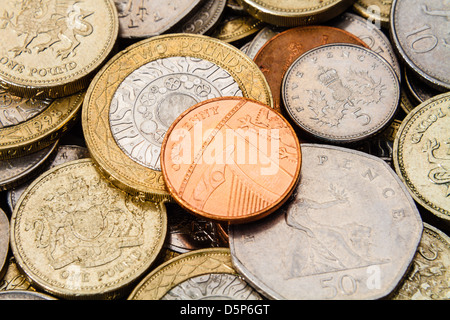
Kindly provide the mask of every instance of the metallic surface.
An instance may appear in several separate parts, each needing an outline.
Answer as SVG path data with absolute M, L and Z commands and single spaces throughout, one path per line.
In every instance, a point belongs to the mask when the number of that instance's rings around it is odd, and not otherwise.
M 160 171 L 153 170 L 141 165 L 133 160 L 120 149 L 113 136 L 110 127 L 109 116 L 114 95 L 124 80 L 133 72 L 141 67 L 157 60 L 172 57 L 184 57 L 191 60 L 205 60 L 227 71 L 238 84 L 243 96 L 260 101 L 272 107 L 273 103 L 271 92 L 263 74 L 249 57 L 235 47 L 213 38 L 201 35 L 181 34 L 172 34 L 152 38 L 139 42 L 123 51 L 110 60 L 103 69 L 94 79 L 87 93 L 82 112 L 83 131 L 87 147 L 102 173 L 106 177 L 115 185 L 129 193 L 148 199 L 152 199 L 158 201 L 162 199 L 171 199 L 165 185 Z
M 395 170 L 407 187 L 412 196 L 418 203 L 444 222 L 450 222 L 450 173 L 448 148 L 450 121 L 449 111 L 450 107 L 450 93 L 439 95 L 424 102 L 411 111 L 402 122 L 394 142 L 394 160 Z
M 11 248 L 18 264 L 36 288 L 66 299 L 109 299 L 120 297 L 140 277 L 147 272 L 161 250 L 166 235 L 167 225 L 167 218 L 164 206 L 161 204 L 141 201 L 112 186 L 102 178 L 90 159 L 82 159 L 69 162 L 49 170 L 32 183 L 20 199 L 11 217 Z
M 57 1 L 53 0 L 29 1 L 13 0 L 15 1 L 1 0 L 2 13 L 0 35 L 2 41 L 0 45 L 0 81 L 2 88 L 18 96 L 38 98 L 58 98 L 74 94 L 87 87 L 93 75 L 108 57 L 114 48 L 116 41 L 119 27 L 116 9 L 113 0 L 91 0 L 87 1 L 69 0 Z
M 180 114 L 190 107 L 204 100 L 226 96 L 242 96 L 242 92 L 234 79 L 226 70 L 207 60 L 185 57 L 168 57 L 150 62 L 140 67 L 127 76 L 118 87 L 112 99 L 109 114 L 110 129 L 116 143 L 123 152 L 134 161 L 145 167 L 160 172 L 160 153 L 162 141 L 169 127 Z
M 283 117 L 262 103 L 244 98 L 234 97 L 226 97 L 204 101 L 187 110 L 174 122 L 164 139 L 161 152 L 161 165 L 164 180 L 171 195 L 181 206 L 194 214 L 204 218 L 233 223 L 242 223 L 261 218 L 276 210 L 292 192 L 298 180 L 301 164 L 301 155 L 299 142 L 293 129 Z
M 377 25 L 388 30 L 389 26 L 390 12 L 392 4 L 392 0 L 356 0 L 353 5 L 353 10 L 369 21 L 369 23 Z
M 369 23 L 364 19 L 355 14 L 346 12 L 332 21 L 333 26 L 347 31 L 353 34 L 365 42 L 370 49 L 377 53 L 387 61 L 392 67 L 394 69 L 399 80 L 401 79 L 401 72 L 400 65 L 388 37 L 382 31 L 372 24 Z
M 249 13 L 256 18 L 263 21 L 274 25 L 286 27 L 293 27 L 301 25 L 319 24 L 337 16 L 345 10 L 352 4 L 354 0 L 326 0 L 328 1 L 318 0 L 303 1 L 293 0 L 237 0 L 244 8 Z
M 248 37 L 256 33 L 263 28 L 264 24 L 259 20 L 251 16 L 245 15 L 237 15 L 235 16 L 230 16 L 221 21 L 217 27 L 211 35 L 213 37 L 228 43 L 234 42 Z
M 237 272 L 232 268 L 230 252 L 228 248 L 215 248 L 198 250 L 180 255 L 160 265 L 149 274 L 137 285 L 128 298 L 128 300 L 159 300 L 165 298 L 172 289 L 177 291 L 180 290 L 177 286 L 184 285 L 191 280 L 194 286 L 198 281 L 194 280 L 201 276 L 205 279 L 212 279 L 214 282 L 214 277 L 226 277 L 227 275 L 238 276 Z M 198 298 L 208 299 L 212 299 L 211 293 L 206 290 L 209 294 L 205 297 L 198 292 Z M 238 297 L 241 299 L 245 299 L 245 295 Z M 247 292 L 253 291 L 247 287 Z M 242 289 L 242 283 L 238 284 Z
M 254 59 L 255 62 L 261 70 L 266 78 L 273 95 L 274 105 L 274 109 L 280 112 L 284 111 L 283 103 L 281 97 L 281 86 L 284 74 L 295 60 L 309 50 L 324 44 L 333 43 L 351 43 L 366 46 L 364 42 L 351 33 L 334 27 L 318 26 L 309 26 L 307 27 L 300 27 L 289 29 L 275 36 L 264 45 L 257 54 Z
M 174 2 L 168 1 L 132 0 L 114 0 L 118 12 L 120 28 L 119 37 L 124 38 L 148 38 L 154 36 L 160 35 L 184 20 L 193 12 L 202 5 L 203 0 L 178 0 Z
M 3 160 L 0 161 L 0 190 L 6 191 L 11 189 L 38 175 L 45 166 L 51 159 L 56 149 L 57 149 L 58 141 L 52 145 L 34 153 L 19 158 Z
M 320 139 L 335 143 L 345 143 L 359 141 L 378 133 L 390 123 L 397 109 L 399 102 L 400 90 L 399 81 L 393 69 L 386 61 L 373 51 L 360 46 L 347 44 L 329 44 L 311 50 L 303 55 L 294 62 L 286 73 L 282 85 L 282 91 L 284 104 L 290 116 L 303 130 Z
M 450 237 L 442 231 L 424 222 L 424 227 L 422 237 L 416 254 L 414 258 L 410 269 L 399 286 L 389 298 L 395 300 L 450 300 L 450 288 L 448 284 L 450 280 Z
M 393 44 L 404 63 L 410 68 L 422 79 L 430 85 L 441 91 L 445 92 L 450 89 L 450 63 L 441 63 L 450 61 L 450 49 L 448 35 L 450 24 L 448 17 L 449 4 L 440 0 L 393 0 L 390 21 L 390 27 L 391 37 Z
M 303 165 L 300 185 L 283 208 L 262 220 L 247 224 L 230 226 L 229 235 L 233 266 L 248 282 L 264 295 L 272 299 L 343 300 L 365 300 L 382 298 L 392 292 L 408 269 L 414 256 L 422 234 L 422 220 L 414 202 L 403 184 L 392 169 L 383 161 L 373 156 L 345 148 L 316 144 L 302 144 Z
M 9 219 L 5 212 L 4 211 L 0 209 L 0 279 L 2 278 L 6 271 L 8 252 L 9 254 L 9 244 L 10 246 L 9 238 L 10 228 Z
M 22 300 L 20 301 L 27 300 L 33 301 L 50 300 L 57 300 L 57 299 L 49 295 L 32 291 L 22 290 L 12 290 L 8 291 L 4 291 L 0 292 L 0 300 Z
M 416 105 L 417 105 L 429 99 L 442 93 L 442 92 L 430 86 L 424 82 L 412 71 L 404 67 L 404 77 L 403 77 L 405 85 L 407 88 L 409 93 Z
M 59 145 L 56 150 L 54 155 L 52 158 L 50 163 L 45 165 L 45 171 L 50 169 L 58 165 L 71 161 L 89 157 L 89 153 L 87 148 L 79 146 L 73 145 Z M 31 182 L 30 180 L 29 183 L 24 183 L 13 188 L 8 191 L 7 200 L 9 206 L 12 212 L 20 197 Z
M 219 22 L 222 17 L 225 10 L 227 0 L 206 0 L 200 9 L 187 21 L 180 27 L 178 32 L 192 33 L 197 34 L 207 34 L 213 31 Z
M 266 26 L 260 31 L 259 31 L 250 43 L 246 53 L 250 58 L 254 59 L 259 50 L 264 46 L 264 44 L 276 35 L 283 31 L 285 29 L 278 28 L 271 26 Z

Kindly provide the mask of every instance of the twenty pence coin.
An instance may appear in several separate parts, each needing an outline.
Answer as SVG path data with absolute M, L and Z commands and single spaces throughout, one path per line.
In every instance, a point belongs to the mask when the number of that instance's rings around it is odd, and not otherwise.
M 34 287 L 66 299 L 112 299 L 121 296 L 148 270 L 161 250 L 166 235 L 167 219 L 164 206 L 134 198 L 113 186 L 100 176 L 91 159 L 82 159 L 66 163 L 49 170 L 34 181 L 20 198 L 11 218 L 11 247 L 17 263 L 31 281 Z
M 450 135 L 450 93 L 446 93 L 427 100 L 412 110 L 404 119 L 397 133 L 394 143 L 394 163 L 396 171 L 407 187 L 414 199 L 422 206 L 446 223 L 450 223 L 450 160 L 448 146 Z
M 230 300 L 234 299 L 241 300 L 260 300 L 261 298 L 259 294 L 240 278 L 239 274 L 232 267 L 230 252 L 228 248 L 213 248 L 192 251 L 178 256 L 164 263 L 155 269 L 140 282 L 132 292 L 127 300 L 166 300 L 170 299 L 193 300 L 205 299 L 210 300 L 225 299 Z
M 349 32 L 334 27 L 320 26 L 307 26 L 289 29 L 276 35 L 266 42 L 255 56 L 254 61 L 261 70 L 266 78 L 272 92 L 274 103 L 274 109 L 284 114 L 283 102 L 281 96 L 281 89 L 283 78 L 285 73 L 296 59 L 306 52 L 316 47 L 331 43 L 349 43 L 363 46 L 367 46 L 362 40 Z
M 303 167 L 301 181 L 290 200 L 280 210 L 265 218 L 252 223 L 230 226 L 229 235 L 233 266 L 249 283 L 264 295 L 272 299 L 353 300 L 379 299 L 391 293 L 407 271 L 414 256 L 422 234 L 422 220 L 414 202 L 403 184 L 394 172 L 383 160 L 365 153 L 335 146 L 302 144 Z
M 0 46 L 0 81 L 2 88 L 18 96 L 44 98 L 58 98 L 74 94 L 84 89 L 88 86 L 93 75 L 101 66 L 111 53 L 115 46 L 119 28 L 117 11 L 113 0 L 89 0 L 79 1 L 75 0 L 53 1 L 15 1 L 1 0 L 2 15 L 0 29 L 0 36 L 3 40 Z
M 183 112 L 172 125 L 164 139 L 161 152 L 161 162 L 163 177 L 169 191 L 173 197 L 182 207 L 195 214 L 205 218 L 233 223 L 241 223 L 262 218 L 277 209 L 293 191 L 299 177 L 301 164 L 300 144 L 292 127 L 281 115 L 262 103 L 250 99 L 235 97 L 225 97 L 204 101 Z
M 170 34 L 141 41 L 118 54 L 99 72 L 89 87 L 82 112 L 82 118 L 83 130 L 87 145 L 92 157 L 102 172 L 113 184 L 130 193 L 158 201 L 162 199 L 171 199 L 163 180 L 161 171 L 150 168 L 135 161 L 125 153 L 116 142 L 110 124 L 110 113 L 115 107 L 113 100 L 121 85 L 126 81 L 127 77 L 138 69 L 168 58 L 180 57 L 186 60 L 175 68 L 182 68 L 188 66 L 187 61 L 193 61 L 201 59 L 224 70 L 236 82 L 241 93 L 245 97 L 252 98 L 270 106 L 274 105 L 271 92 L 263 74 L 249 57 L 233 46 L 208 36 L 188 34 Z M 185 85 L 181 78 L 172 83 L 164 82 L 162 90 L 168 85 Z M 164 106 L 177 108 L 177 103 L 167 103 L 170 99 L 165 99 Z M 151 92 L 152 87 L 145 87 L 145 83 L 140 80 L 134 83 L 142 84 L 146 90 Z M 154 73 L 148 72 L 146 78 L 159 75 L 157 69 Z M 198 87 L 199 94 L 205 94 L 208 98 L 208 92 Z M 188 98 L 193 96 L 187 94 L 182 97 Z M 198 88 L 189 86 L 191 91 Z

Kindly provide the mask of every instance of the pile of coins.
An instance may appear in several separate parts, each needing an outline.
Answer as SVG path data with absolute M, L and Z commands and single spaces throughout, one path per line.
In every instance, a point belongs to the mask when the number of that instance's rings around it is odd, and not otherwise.
M 355 0 L 309 1 L 287 0 L 193 0 L 165 1 L 125 0 L 1 0 L 0 31 L 0 162 L 1 166 L 0 255 L 0 299 L 81 299 L 168 300 L 227 299 L 245 300 L 450 299 L 450 116 L 450 72 L 449 3 L 436 0 Z

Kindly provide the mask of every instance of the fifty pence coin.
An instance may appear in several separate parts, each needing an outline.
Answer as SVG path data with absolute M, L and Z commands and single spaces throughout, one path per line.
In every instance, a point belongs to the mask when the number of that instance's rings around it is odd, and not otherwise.
M 112 185 L 101 176 L 90 159 L 81 159 L 62 164 L 44 173 L 29 186 L 18 202 L 11 218 L 11 247 L 17 263 L 31 281 L 34 287 L 64 299 L 112 299 L 120 297 L 146 273 L 158 255 L 165 239 L 167 227 L 167 218 L 165 208 L 161 204 L 143 201 L 127 194 Z
M 286 73 L 283 81 L 282 92 L 284 104 L 290 116 L 300 128 L 317 138 L 330 142 L 337 143 L 353 142 L 367 138 L 379 132 L 390 123 L 397 110 L 400 93 L 399 81 L 392 67 L 381 57 L 371 50 L 360 46 L 347 44 L 329 44 L 310 50 L 295 61 Z
M 84 89 L 88 86 L 93 74 L 98 70 L 111 53 L 115 46 L 119 27 L 117 13 L 113 0 L 90 0 L 81 1 L 75 0 L 53 1 L 49 0 L 39 1 L 1 0 L 1 20 L 0 36 L 3 40 L 0 46 L 0 82 L 3 88 L 18 96 L 44 98 L 58 98 L 74 94 Z
M 52 145 L 34 153 L 19 158 L 0 160 L 0 190 L 6 191 L 18 186 L 39 174 L 45 167 L 55 154 L 58 145 L 58 141 Z
M 337 16 L 347 9 L 352 4 L 353 0 L 332 0 L 328 1 L 316 0 L 305 1 L 291 0 L 238 0 L 245 10 L 253 16 L 258 19 L 276 26 L 289 27 L 310 24 L 319 24 Z
M 166 1 L 134 0 L 114 0 L 115 4 L 117 8 L 120 27 L 119 38 L 148 38 L 154 36 L 160 35 L 167 31 L 171 28 L 185 20 L 203 4 L 204 0 L 188 0 Z
M 190 34 L 170 34 L 141 41 L 115 56 L 96 77 L 89 88 L 82 112 L 83 131 L 89 152 L 101 171 L 113 184 L 130 193 L 158 201 L 162 199 L 172 199 L 164 183 L 160 169 L 160 148 L 166 131 L 179 114 L 192 105 L 211 98 L 225 96 L 242 96 L 254 99 L 271 106 L 272 96 L 264 76 L 251 59 L 234 46 L 207 36 Z
M 89 153 L 87 148 L 79 146 L 73 145 L 58 145 L 54 155 L 50 163 L 45 166 L 44 171 L 48 170 L 58 165 L 71 161 L 75 160 L 89 157 Z M 12 212 L 16 204 L 20 197 L 28 186 L 30 183 L 25 183 L 8 190 L 7 194 L 7 198 L 8 204 Z
M 225 97 L 209 100 L 195 105 L 179 116 L 169 129 L 161 148 L 161 164 L 163 177 L 167 187 L 175 201 L 190 212 L 203 218 L 232 223 L 242 223 L 261 218 L 275 211 L 290 195 L 298 181 L 301 164 L 300 144 L 292 127 L 281 115 L 262 103 L 250 99 L 235 97 Z
M 404 279 L 396 290 L 390 297 L 393 300 L 450 300 L 450 289 L 449 285 L 450 279 L 450 237 L 440 230 L 424 222 L 424 227 L 422 237 L 411 267 Z
M 9 243 L 10 224 L 9 219 L 5 212 L 4 211 L 0 209 L 0 279 L 4 277 L 3 276 L 6 271 L 7 261 L 7 257 L 9 252 L 9 248 L 10 242 Z
M 355 300 L 380 299 L 391 293 L 398 284 L 408 269 L 414 256 L 422 234 L 422 220 L 413 200 L 396 174 L 384 161 L 365 153 L 335 146 L 302 144 L 303 164 L 301 181 L 293 195 L 283 208 L 266 218 L 247 224 L 229 226 L 229 235 L 233 266 L 248 282 L 264 295 L 272 299 Z
M 450 90 L 450 63 L 449 65 L 450 57 L 449 35 L 450 23 L 448 17 L 448 13 L 450 6 L 447 1 L 437 0 L 393 0 L 390 19 L 390 26 L 391 38 L 398 53 L 401 58 L 406 64 L 410 68 L 424 81 L 430 85 L 443 92 Z
M 128 300 L 262 300 L 261 296 L 241 278 L 232 266 L 230 252 L 228 248 L 212 248 L 192 251 L 178 256 L 164 263 L 155 269 L 140 282 L 128 297 Z
M 382 31 L 375 26 L 359 16 L 348 12 L 346 12 L 335 19 L 331 22 L 333 26 L 340 28 L 354 34 L 368 45 L 368 47 L 381 56 L 393 67 L 399 80 L 401 79 L 401 71 L 400 66 L 389 39 Z
M 411 111 L 404 119 L 397 133 L 394 143 L 394 163 L 396 171 L 407 187 L 414 199 L 422 206 L 446 223 L 450 222 L 450 160 L 448 143 L 450 138 L 450 93 L 446 93 L 427 100 Z

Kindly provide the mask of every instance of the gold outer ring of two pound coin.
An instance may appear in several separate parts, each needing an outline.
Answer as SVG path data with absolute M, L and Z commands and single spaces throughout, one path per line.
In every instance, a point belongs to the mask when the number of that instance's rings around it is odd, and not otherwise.
M 79 118 L 81 108 L 85 94 L 83 90 L 82 92 L 66 97 L 54 100 L 48 107 L 39 114 L 21 123 L 14 126 L 5 127 L 0 129 L 0 160 L 11 159 L 27 155 L 45 148 L 53 143 L 60 138 L 62 134 L 71 128 Z
M 263 74 L 255 63 L 249 57 L 233 46 L 224 42 L 204 35 L 176 34 L 170 34 L 154 37 L 141 41 L 131 46 L 114 56 L 100 71 L 95 77 L 88 89 L 82 110 L 82 124 L 87 146 L 93 159 L 98 166 L 103 175 L 115 185 L 127 192 L 149 200 L 158 201 L 173 200 L 165 185 L 161 171 L 152 170 L 139 164 L 126 155 L 117 144 L 112 134 L 109 123 L 109 110 L 112 99 L 118 87 L 127 76 L 140 67 L 155 60 L 171 57 L 187 56 L 207 60 L 226 70 L 235 80 L 245 97 L 252 98 L 273 108 L 273 100 L 270 88 Z

